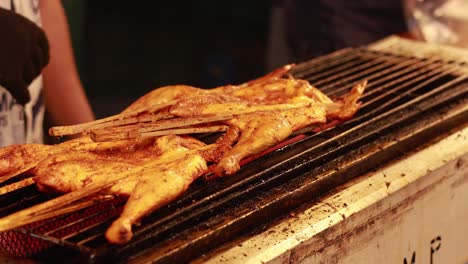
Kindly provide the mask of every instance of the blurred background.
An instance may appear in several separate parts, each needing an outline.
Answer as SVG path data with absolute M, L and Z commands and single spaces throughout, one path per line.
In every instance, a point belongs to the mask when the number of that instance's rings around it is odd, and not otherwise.
M 62 0 L 68 19 L 79 73 L 97 118 L 108 116 L 119 112 L 142 95 L 158 87 L 176 84 L 185 84 L 203 88 L 210 88 L 227 84 L 238 84 L 262 75 L 275 68 L 288 63 L 298 63 L 342 48 L 367 44 L 394 34 L 430 42 L 468 47 L 468 11 L 468 0 L 364 0 L 356 1 L 334 0 L 321 1 L 301 0 L 172 1 L 74 0 Z M 286 24 L 289 31 L 285 32 Z
M 197 1 L 121 1 L 117 0 L 81 1 L 63 0 L 69 23 L 79 73 L 97 118 L 118 113 L 139 97 L 157 87 L 174 84 L 186 84 L 205 88 L 209 88 L 229 83 L 240 83 L 265 73 L 266 65 L 268 26 L 272 1 L 260 0 L 217 1 L 213 0 Z

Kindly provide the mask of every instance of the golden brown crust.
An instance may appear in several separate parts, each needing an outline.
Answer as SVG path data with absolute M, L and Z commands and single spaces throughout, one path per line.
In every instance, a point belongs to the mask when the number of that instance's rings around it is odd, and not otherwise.
M 242 160 L 259 153 L 287 139 L 292 133 L 310 125 L 325 124 L 331 120 L 342 120 L 352 117 L 360 107 L 359 100 L 367 83 L 363 82 L 355 86 L 349 94 L 335 102 L 304 80 L 281 77 L 290 69 L 291 65 L 287 65 L 269 74 L 241 85 L 228 85 L 209 90 L 204 90 L 184 85 L 168 86 L 157 89 L 140 98 L 126 109 L 124 113 L 138 112 L 136 118 L 151 116 L 155 113 L 167 116 L 167 120 L 159 123 L 167 126 L 161 129 L 176 128 L 191 128 L 192 132 L 203 125 L 222 126 L 228 131 L 209 146 L 188 135 L 182 136 L 171 135 L 144 137 L 107 142 L 94 142 L 86 136 L 52 146 L 36 144 L 16 145 L 0 149 L 0 181 L 28 170 L 34 175 L 34 180 L 40 190 L 50 192 L 84 192 L 93 188 L 99 192 L 130 196 L 121 216 L 113 223 L 106 233 L 107 239 L 113 243 L 124 243 L 130 240 L 132 236 L 131 227 L 144 216 L 179 197 L 195 179 L 208 172 L 207 162 L 212 163 L 214 174 L 219 176 L 232 175 L 238 171 Z M 102 126 L 101 128 L 112 134 L 127 129 L 145 129 L 151 126 L 146 123 L 135 122 L 125 127 L 121 125 L 114 127 Z M 208 121 L 193 122 L 187 119 L 227 116 L 227 118 L 203 119 Z M 161 107 L 153 112 L 144 110 L 157 106 Z M 147 111 L 141 115 L 140 110 Z

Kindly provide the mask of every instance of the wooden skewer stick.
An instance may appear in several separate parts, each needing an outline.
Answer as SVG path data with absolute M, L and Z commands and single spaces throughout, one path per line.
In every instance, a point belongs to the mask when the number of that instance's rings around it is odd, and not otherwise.
M 166 113 L 155 113 L 157 114 L 152 114 L 133 117 L 125 118 L 126 119 L 117 120 L 100 124 L 98 124 L 88 128 L 90 130 L 104 129 L 122 126 L 142 123 L 153 122 L 166 119 L 173 118 L 174 116 L 170 114 Z
M 227 120 L 232 118 L 232 115 L 218 115 L 216 116 L 193 117 L 183 118 L 177 118 L 168 120 L 164 120 L 156 123 L 152 122 L 152 123 L 133 125 L 94 130 L 90 131 L 91 139 L 96 142 L 105 141 L 112 141 L 140 137 L 144 133 L 168 129 L 171 128 L 180 128 L 198 124 Z M 193 130 L 193 133 L 189 130 L 181 132 L 183 133 L 172 130 L 168 130 L 161 134 L 156 134 L 153 136 L 172 134 L 182 134 L 199 133 L 216 132 L 211 130 L 220 131 L 216 128 L 213 128 L 205 132 L 202 130 Z
M 72 204 L 63 206 L 59 208 L 50 208 L 39 212 L 25 221 L 18 221 L 23 224 L 12 227 L 14 228 L 31 223 L 51 218 L 59 216 L 65 214 L 73 212 L 92 206 L 98 202 L 102 202 L 110 200 L 114 198 L 112 195 L 102 195 L 104 196 L 99 196 L 92 199 L 86 200 L 82 200 Z
M 34 181 L 32 177 L 31 178 L 27 178 L 11 184 L 9 184 L 0 188 L 0 195 L 2 195 L 13 191 L 30 185 L 34 184 Z
M 22 175 L 22 173 L 26 172 L 31 169 L 35 167 L 38 164 L 35 162 L 31 162 L 27 164 L 26 164 L 19 169 L 17 170 L 12 171 L 9 173 L 0 176 L 0 183 L 2 183 L 13 178 L 18 177 Z
M 49 212 L 53 210 L 59 208 L 64 207 L 68 204 L 108 188 L 115 182 L 113 181 L 100 185 L 91 185 L 87 188 L 65 194 L 61 196 L 25 209 L 9 215 L 0 219 L 0 232 L 5 231 L 21 226 L 40 220 L 48 218 L 48 215 L 44 212 Z
M 234 116 L 230 115 L 221 116 L 223 115 L 210 115 L 212 116 L 192 117 L 188 117 L 176 118 L 158 121 L 150 118 L 142 120 L 142 123 L 121 126 L 105 127 L 106 129 L 98 128 L 100 129 L 91 129 L 90 132 L 96 134 L 115 133 L 132 131 L 133 130 L 137 130 L 140 132 L 147 132 L 166 129 L 173 128 L 187 127 L 192 125 L 228 120 Z M 152 121 L 150 122 L 143 122 L 145 121 Z
M 279 111 L 292 109 L 304 107 L 325 107 L 327 110 L 340 108 L 343 104 L 334 102 L 332 103 L 323 103 L 301 102 L 295 103 L 276 104 L 270 105 L 259 105 L 247 106 L 244 108 L 234 109 L 230 109 L 223 111 L 218 109 L 223 109 L 223 104 L 212 104 L 208 106 L 202 114 L 203 115 L 233 115 L 233 116 L 253 113 L 273 111 Z M 174 114 L 178 114 L 176 109 Z
M 141 128 L 139 128 L 139 132 L 141 133 L 167 129 L 185 127 L 194 125 L 219 121 L 223 121 L 228 120 L 233 118 L 233 115 L 230 114 L 226 115 L 222 115 L 206 116 L 198 117 L 178 118 L 169 120 L 165 120 L 155 123 L 146 124 L 142 124 Z
M 299 102 L 297 103 L 266 105 L 256 105 L 241 109 L 230 109 L 225 112 L 210 113 L 211 109 L 223 109 L 222 105 L 218 106 L 215 104 L 209 106 L 206 113 L 200 116 L 178 118 L 163 120 L 157 123 L 151 123 L 129 126 L 115 127 L 90 131 L 91 139 L 96 142 L 113 141 L 136 138 L 144 136 L 158 136 L 172 134 L 188 134 L 226 131 L 228 129 L 223 126 L 211 126 L 202 128 L 194 127 L 186 127 L 191 125 L 228 120 L 237 115 L 271 111 L 277 111 L 293 109 L 303 107 L 324 107 L 328 110 L 342 107 L 340 103 L 324 103 L 314 104 L 310 102 Z M 177 129 L 169 129 L 171 128 L 179 128 Z
M 220 132 L 227 131 L 229 127 L 225 125 L 220 125 L 216 126 L 200 127 L 185 128 L 173 129 L 154 131 L 147 132 L 143 132 L 139 133 L 139 136 L 144 137 L 159 136 L 173 134 L 188 134 L 207 133 Z
M 49 135 L 54 136 L 60 136 L 77 134 L 101 124 L 118 120 L 123 120 L 129 118 L 135 117 L 141 114 L 146 113 L 154 113 L 160 110 L 175 104 L 178 101 L 171 101 L 166 103 L 162 104 L 155 105 L 148 108 L 137 111 L 127 112 L 129 113 L 123 113 L 111 116 L 93 121 L 69 126 L 61 126 L 53 127 L 49 129 Z
M 228 126 L 222 125 L 214 125 L 216 126 L 196 127 L 178 128 L 174 129 L 158 130 L 154 131 L 148 130 L 144 132 L 141 132 L 137 129 L 130 130 L 126 131 L 122 131 L 117 133 L 98 133 L 91 131 L 90 135 L 92 140 L 96 142 L 114 141 L 126 139 L 130 139 L 142 137 L 150 137 L 168 135 L 194 134 L 201 133 L 208 133 L 219 132 L 228 130 Z
M 34 222 L 54 217 L 73 212 L 82 209 L 89 207 L 99 202 L 109 201 L 110 200 L 114 199 L 114 195 L 101 195 L 103 196 L 98 196 L 91 199 L 81 200 L 71 204 L 58 208 L 54 208 L 49 210 L 45 210 L 38 214 L 33 218 Z

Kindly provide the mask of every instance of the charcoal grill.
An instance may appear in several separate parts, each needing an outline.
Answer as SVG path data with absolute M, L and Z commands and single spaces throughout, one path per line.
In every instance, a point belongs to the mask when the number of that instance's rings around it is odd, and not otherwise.
M 295 66 L 290 73 L 296 77 L 308 80 L 332 98 L 344 94 L 356 83 L 364 79 L 369 82 L 362 100 L 362 107 L 353 119 L 318 133 L 303 131 L 293 139 L 291 143 L 261 157 L 243 166 L 236 175 L 212 181 L 197 180 L 181 198 L 144 218 L 139 226 L 134 227 L 134 237 L 129 243 L 121 246 L 112 246 L 105 241 L 104 232 L 120 211 L 125 201 L 105 201 L 83 210 L 0 234 L 0 250 L 24 257 L 52 260 L 84 262 L 144 262 L 167 263 L 185 262 L 208 252 L 218 246 L 255 229 L 262 228 L 274 219 L 288 214 L 302 204 L 313 200 L 356 177 L 378 169 L 412 151 L 442 138 L 452 132 L 466 127 L 468 123 L 468 68 L 464 52 L 403 40 L 393 37 L 370 46 L 344 49 Z M 0 196 L 0 217 L 51 198 L 40 193 L 32 185 Z

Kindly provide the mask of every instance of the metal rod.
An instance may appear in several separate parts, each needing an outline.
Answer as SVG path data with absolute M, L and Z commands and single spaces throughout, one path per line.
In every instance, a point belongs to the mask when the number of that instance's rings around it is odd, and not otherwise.
M 329 69 L 333 69 L 342 65 L 355 65 L 364 63 L 364 61 L 360 60 L 360 55 L 357 51 L 352 53 L 348 54 L 345 56 L 341 56 L 334 58 L 328 62 L 315 65 L 310 65 L 310 67 L 304 70 L 300 73 L 296 73 L 296 71 L 292 71 L 291 73 L 298 78 L 304 79 L 308 79 L 311 75 L 316 74 L 325 70 Z
M 311 79 L 311 83 L 315 86 L 321 88 L 324 84 L 329 83 L 332 81 L 335 86 L 346 82 L 351 79 L 355 79 L 359 77 L 365 76 L 366 70 L 375 72 L 376 71 L 390 67 L 399 60 L 396 58 L 378 57 L 365 64 L 356 67 L 352 67 L 344 71 L 337 72 L 333 71 L 334 74 L 327 78 L 321 78 L 320 81 L 315 82 Z M 327 72 L 324 76 L 329 75 Z
M 380 71 L 375 72 L 372 68 L 365 71 L 358 76 L 353 76 L 346 81 L 352 80 L 357 78 L 355 77 L 361 77 L 366 79 L 370 82 L 367 88 L 377 85 L 378 83 L 382 83 L 392 79 L 397 76 L 413 71 L 418 70 L 423 71 L 424 67 L 428 65 L 428 62 L 422 62 L 419 60 L 408 60 L 402 63 L 398 63 L 391 67 Z M 354 85 L 354 82 L 350 82 L 350 83 L 342 85 L 337 88 L 335 84 L 326 85 L 321 87 L 319 89 L 328 95 L 332 96 L 348 90 Z
M 402 80 L 409 79 L 419 74 L 433 70 L 437 71 L 440 66 L 448 67 L 441 62 L 437 62 L 429 60 L 414 64 L 399 71 L 393 73 L 389 75 L 385 75 L 386 72 L 390 72 L 395 69 L 387 69 L 391 71 L 385 70 L 366 77 L 366 79 L 371 80 L 381 77 L 374 81 L 370 82 L 366 88 L 366 94 L 368 94 L 371 87 L 375 86 L 380 83 L 386 82 L 393 79 L 398 76 L 401 75 L 400 79 Z M 328 86 L 322 89 L 321 90 L 330 96 L 334 96 L 350 89 L 355 83 L 349 83 L 351 84 L 344 85 L 336 89 L 330 90 L 331 86 Z M 412 71 L 416 71 L 412 73 Z M 396 65 L 399 66 L 400 64 Z
M 83 228 L 82 228 L 76 232 L 68 234 L 65 236 L 61 239 L 68 240 L 76 236 L 103 224 L 114 216 L 114 215 L 109 214 L 106 218 L 96 222 Z M 113 210 L 116 212 L 119 211 L 114 206 Z M 102 215 L 103 213 L 101 212 L 99 213 L 97 213 L 96 216 L 98 215 Z M 80 244 L 79 242 L 80 240 L 76 241 L 74 241 L 75 243 Z M 92 218 L 88 218 L 86 219 L 90 219 Z
M 430 74 L 423 75 L 410 79 L 408 82 L 394 88 L 370 100 L 365 102 L 361 107 L 365 107 L 394 93 L 403 90 L 404 87 L 407 87 L 416 82 L 426 79 L 425 84 L 432 82 L 445 76 L 456 71 L 456 69 L 443 69 L 446 67 L 443 67 L 435 71 L 430 72 Z M 386 84 L 382 88 L 373 90 L 373 92 L 383 90 L 385 88 L 390 86 L 401 81 L 402 80 L 400 80 Z M 385 102 L 385 105 L 388 105 L 392 100 Z M 399 97 L 394 97 L 393 100 L 399 99 Z M 421 88 L 423 86 L 419 85 L 417 87 Z
M 330 64 L 327 71 L 314 71 L 314 75 L 309 75 L 304 78 L 308 80 L 312 85 L 319 87 L 322 83 L 332 81 L 330 80 L 336 79 L 335 76 L 340 75 L 340 76 L 349 74 L 352 72 L 359 71 L 369 67 L 373 67 L 377 65 L 383 63 L 387 63 L 383 58 L 379 59 L 367 58 L 359 58 L 361 59 L 348 62 L 335 67 Z
M 355 57 L 356 55 L 356 49 L 349 48 L 345 48 L 345 49 L 338 50 L 329 54 L 321 56 L 299 64 L 295 66 L 294 67 L 291 72 L 293 74 L 296 76 L 300 76 L 304 71 L 308 71 L 312 68 L 314 68 L 318 65 L 326 64 L 327 62 L 325 61 L 334 61 L 334 60 L 346 58 L 351 57 Z M 303 77 L 299 77 L 297 78 L 301 78 Z

